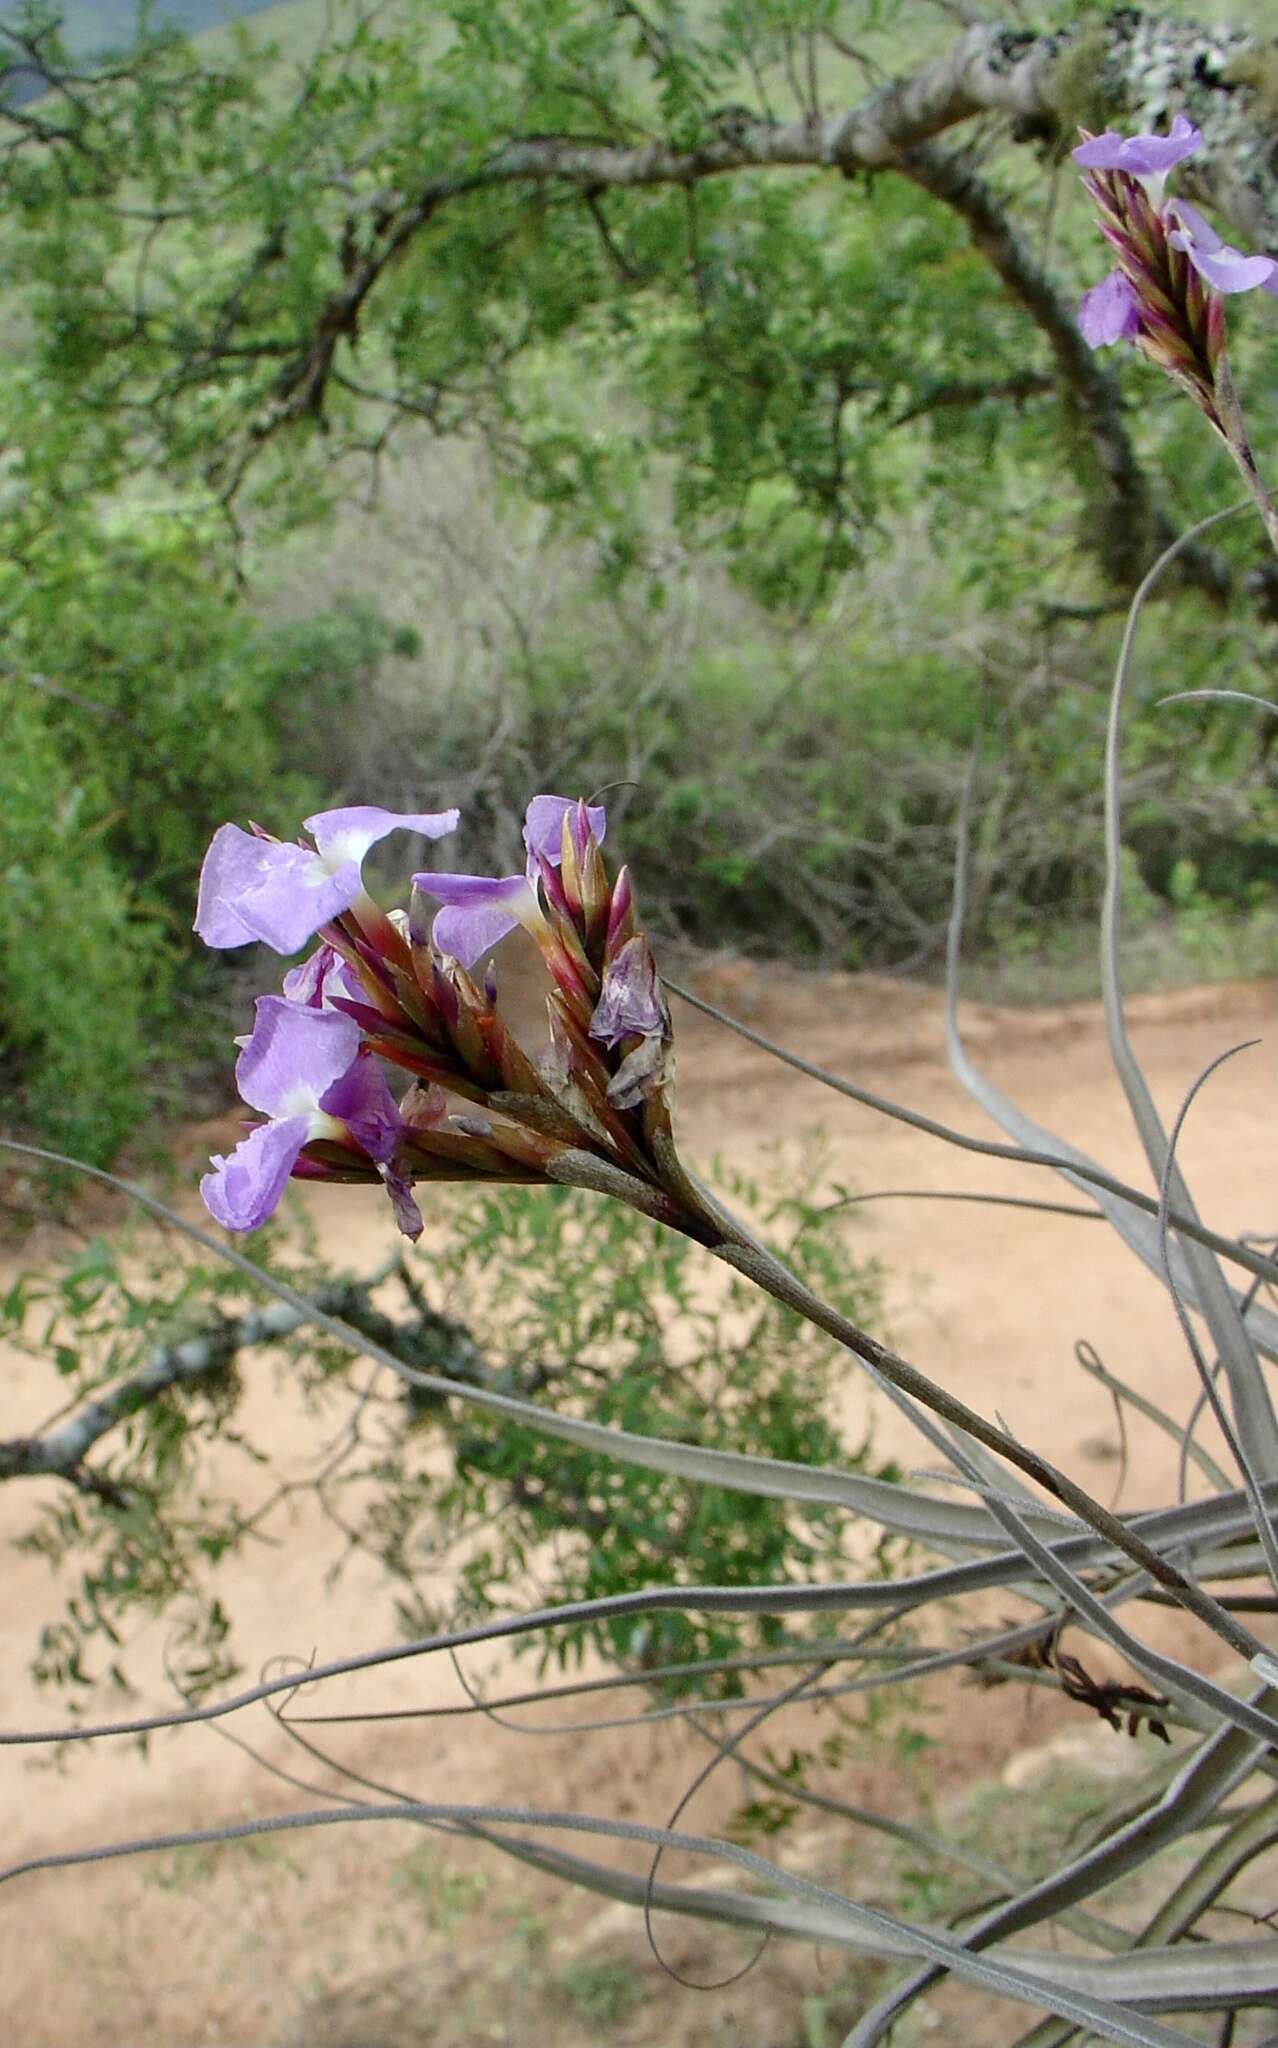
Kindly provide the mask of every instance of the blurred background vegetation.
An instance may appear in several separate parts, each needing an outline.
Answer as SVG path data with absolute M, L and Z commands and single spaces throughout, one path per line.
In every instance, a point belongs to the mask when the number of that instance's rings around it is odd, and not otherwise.
M 1139 360 L 1110 360 L 1135 461 L 1165 524 L 1138 531 L 1107 491 L 1075 392 L 956 209 L 892 169 L 855 177 L 804 166 L 633 188 L 475 181 L 428 214 L 338 333 L 332 309 L 405 193 L 432 176 L 467 180 L 515 136 L 694 148 L 753 118 L 844 106 L 948 50 L 961 27 L 928 0 L 617 0 L 292 1 L 255 9 L 174 0 L 150 12 L 73 4 L 4 7 L 9 105 L 0 119 L 0 444 L 0 1065 L 10 1126 L 105 1163 L 155 1107 L 171 1115 L 216 1105 L 229 1011 L 249 986 L 243 962 L 202 958 L 189 936 L 197 864 L 212 827 L 247 815 L 286 835 L 319 803 L 465 808 L 446 866 L 510 862 L 527 793 L 609 786 L 651 922 L 672 937 L 828 966 L 931 970 L 948 906 L 956 799 L 974 742 L 983 761 L 971 946 L 1018 994 L 1058 994 L 1100 885 L 1097 771 L 1107 680 L 1131 587 L 1164 536 L 1236 495 L 1201 420 Z M 1137 664 L 1125 743 L 1130 908 L 1156 975 L 1258 971 L 1278 956 L 1273 721 L 1218 704 L 1159 708 L 1164 695 L 1210 684 L 1270 693 L 1276 606 L 1246 525 L 1223 532 L 1209 571 L 1170 590 Z M 961 158 L 1070 306 L 1104 261 L 1062 140 L 987 114 L 959 133 Z M 1278 397 L 1273 306 L 1231 306 L 1235 365 L 1258 427 Z M 1029 28 L 1070 30 L 1085 58 L 1089 0 L 1043 0 Z M 1263 9 L 1239 3 L 1195 12 L 1262 29 Z
M 0 1297 L 0 1339 L 47 1367 L 66 1410 L 97 1414 L 90 1461 L 37 1503 L 16 1547 L 47 1562 L 60 1591 L 36 1630 L 31 1672 L 81 1713 L 98 1686 L 129 1690 L 148 1654 L 145 1621 L 164 1614 L 166 1667 L 188 1697 L 202 1697 L 243 1671 L 234 1625 L 244 1580 L 266 1547 L 296 1545 L 299 1512 L 315 1511 L 306 1541 L 326 1586 L 364 1559 L 386 1576 L 399 1633 L 409 1639 L 498 1617 L 533 1585 L 544 1602 L 604 1601 L 649 1587 L 831 1581 L 863 1569 L 891 1577 L 909 1546 L 826 1503 L 753 1495 L 623 1463 L 416 1385 L 370 1383 L 360 1355 L 284 1314 L 273 1326 L 243 1310 L 244 1277 L 175 1240 L 125 1234 L 85 1241 L 54 1270 L 21 1270 Z M 738 1279 L 710 1288 L 688 1241 L 597 1198 L 562 1189 L 445 1190 L 435 1212 L 447 1227 L 426 1261 L 393 1252 L 371 1277 L 336 1277 L 297 1213 L 252 1239 L 254 1259 L 418 1373 L 542 1406 L 578 1420 L 721 1450 L 897 1480 L 901 1472 L 840 1416 L 838 1347 L 811 1325 Z M 521 1648 L 570 1668 L 590 1654 L 646 1674 L 661 1697 L 740 1695 L 738 1668 L 670 1677 L 665 1667 L 838 1635 L 838 1611 L 788 1618 L 677 1610 L 609 1615 L 606 1607 Z M 844 1313 L 878 1321 L 883 1310 L 878 1268 L 849 1259 L 836 1205 L 815 1199 L 825 1156 L 812 1148 L 760 1182 L 721 1172 L 716 1185 L 755 1215 L 797 1272 Z M 244 1399 L 270 1346 L 300 1398 L 289 1432 Z

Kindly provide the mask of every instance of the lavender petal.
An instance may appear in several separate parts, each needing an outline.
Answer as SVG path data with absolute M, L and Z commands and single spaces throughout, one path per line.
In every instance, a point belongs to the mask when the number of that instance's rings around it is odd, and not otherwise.
M 1174 231 L 1168 236 L 1173 245 L 1188 252 L 1191 244 L 1206 254 L 1215 254 L 1223 248 L 1223 239 L 1200 212 L 1188 202 L 1178 197 L 1167 203 L 1166 214 Z
M 1201 142 L 1201 131 L 1182 113 L 1177 113 L 1166 136 L 1148 132 L 1127 136 L 1111 130 L 1089 138 L 1071 152 L 1074 161 L 1086 169 L 1125 171 L 1133 176 L 1160 176 L 1193 152 Z
M 444 907 L 435 917 L 432 935 L 437 950 L 454 958 L 468 968 L 518 924 L 535 912 L 535 900 L 525 875 L 490 878 L 446 873 L 414 875 L 413 886 L 438 898 Z
M 299 950 L 316 931 L 352 904 L 361 886 L 358 865 L 348 862 L 332 870 L 326 869 L 319 855 L 298 845 L 260 838 L 228 823 L 213 836 L 202 870 L 195 930 L 212 947 L 233 947 L 259 940 L 285 956 Z
M 370 848 L 393 831 L 403 829 L 436 840 L 456 829 L 460 814 L 456 808 L 437 813 L 399 814 L 374 806 L 364 805 L 339 808 L 311 815 L 304 822 L 307 830 L 311 832 L 325 864 L 333 867 L 350 861 L 359 867 Z
M 245 1231 L 257 1228 L 275 1209 L 309 1133 L 309 1117 L 304 1114 L 262 1124 L 250 1133 L 227 1158 L 215 1154 L 210 1161 L 214 1171 L 202 1178 L 199 1189 L 210 1214 L 228 1230 Z
M 263 996 L 255 1004 L 255 1026 L 236 1063 L 236 1081 L 245 1102 L 269 1115 L 290 1118 L 315 1111 L 323 1094 L 346 1072 L 356 1057 L 361 1039 L 360 1026 L 340 1011 L 308 1009 L 277 996 Z
M 1079 329 L 1092 348 L 1110 345 L 1120 340 L 1133 339 L 1140 331 L 1139 301 L 1131 284 L 1121 270 L 1114 269 L 1084 295 L 1079 305 L 1077 317 Z
M 577 800 L 553 795 L 543 794 L 533 797 L 526 809 L 523 836 L 530 857 L 540 855 L 555 865 L 560 864 L 563 820 L 566 814 L 575 811 Z M 606 831 L 606 807 L 587 805 L 587 817 L 595 839 L 603 841 Z
M 263 843 L 230 822 L 216 830 L 201 867 L 194 931 L 212 948 L 231 948 L 256 941 L 257 936 L 235 908 L 239 898 L 260 880 L 260 856 Z
M 1168 235 L 1169 243 L 1184 253 L 1200 276 L 1215 290 L 1225 295 L 1258 288 L 1274 291 L 1278 286 L 1278 263 L 1264 255 L 1249 256 L 1225 243 L 1196 210 L 1178 201 L 1174 211 L 1181 224 Z
M 357 1057 L 349 1067 L 324 1093 L 319 1106 L 323 1113 L 342 1122 L 354 1143 L 380 1166 L 391 1161 L 403 1135 L 404 1125 L 383 1073 L 372 1057 Z

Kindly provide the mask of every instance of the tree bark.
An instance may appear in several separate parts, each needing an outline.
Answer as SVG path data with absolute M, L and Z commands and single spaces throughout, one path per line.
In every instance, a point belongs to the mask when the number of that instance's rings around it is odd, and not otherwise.
M 550 134 L 508 139 L 463 172 L 431 176 L 414 191 L 380 193 L 351 214 L 344 240 L 343 282 L 321 309 L 301 349 L 281 370 L 267 433 L 291 418 L 321 413 L 340 343 L 357 338 L 364 306 L 384 272 L 449 203 L 473 191 L 505 185 L 576 187 L 592 207 L 605 190 L 695 183 L 748 170 L 794 167 L 827 168 L 845 175 L 894 169 L 957 211 L 1012 297 L 1037 326 L 1051 351 L 1057 388 L 1085 432 L 1093 463 L 1095 528 L 1085 537 L 1113 584 L 1129 588 L 1174 535 L 1171 523 L 1155 502 L 1125 426 L 1117 380 L 1080 337 L 1071 301 L 1033 256 L 998 196 L 962 159 L 935 149 L 935 138 L 980 115 L 1008 115 L 1017 140 L 1053 153 L 1065 150 L 1083 119 L 1146 128 L 1164 125 L 1182 107 L 1203 128 L 1203 147 L 1184 167 L 1183 188 L 1218 210 L 1255 249 L 1278 243 L 1278 96 L 1266 81 L 1278 62 L 1252 34 L 1119 9 L 1070 29 L 1043 35 L 985 22 L 967 28 L 939 59 L 828 116 L 777 122 L 740 108 L 725 109 L 697 145 L 681 150 L 661 140 L 634 145 Z M 1184 554 L 1180 573 L 1218 603 L 1230 594 L 1231 572 L 1212 548 L 1199 547 Z

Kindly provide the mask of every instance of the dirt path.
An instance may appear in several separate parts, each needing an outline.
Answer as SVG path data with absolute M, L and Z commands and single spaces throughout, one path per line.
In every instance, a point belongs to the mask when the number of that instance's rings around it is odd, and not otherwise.
M 608 1922 L 607 1968 L 570 1943 L 600 1910 L 460 1846 L 438 1845 L 403 1827 L 301 1837 L 211 1858 L 169 1856 L 20 1880 L 0 1900 L 0 2013 L 15 2044 L 59 2048 L 123 2042 L 242 2047 L 280 2043 L 324 1985 L 392 1978 L 343 2033 L 307 2021 L 305 2039 L 350 2048 L 414 2043 L 651 2041 L 770 2048 L 826 2037 L 793 2015 L 829 1981 L 789 1953 L 736 1989 L 700 1999 L 676 1992 L 644 1964 L 640 1936 Z M 859 1209 L 851 1243 L 885 1267 L 890 1336 L 905 1354 L 1026 1439 L 1045 1436 L 1054 1458 L 1105 1499 L 1116 1485 L 1118 1444 L 1110 1401 L 1073 1362 L 1076 1339 L 1175 1414 L 1190 1407 L 1192 1370 L 1165 1298 L 1102 1225 L 1011 1210 L 893 1198 Z M 831 1177 L 859 1189 L 967 1189 L 1068 1198 L 1068 1190 L 1037 1171 L 965 1155 L 820 1089 L 677 1004 L 681 1126 L 689 1156 L 758 1168 L 768 1150 L 821 1126 L 831 1145 Z M 519 1800 L 662 1819 L 705 1752 L 668 1728 L 551 1741 L 446 1719 L 345 1735 L 342 1754 L 422 1797 Z M 208 1729 L 161 1737 L 146 1762 L 115 1745 L 51 1771 L 13 1750 L 0 1755 L 0 1798 L 7 1855 L 282 1808 L 288 1796 Z M 808 978 L 732 963 L 700 972 L 700 992 L 806 1055 L 916 1109 L 982 1136 L 992 1129 L 948 1075 L 936 995 L 873 978 Z M 965 1026 L 972 1055 L 1024 1108 L 1142 1186 L 1149 1180 L 1107 1060 L 1098 1006 L 1077 1004 L 1033 1013 L 970 1007 Z M 248 1669 L 286 1648 L 329 1656 L 393 1637 L 387 1590 L 356 1569 L 331 1590 L 316 1582 L 303 1517 L 291 1546 L 237 1564 L 227 1595 Z M 1189 1119 L 1181 1155 L 1203 1212 L 1220 1229 L 1278 1229 L 1273 1140 L 1278 1079 L 1270 1042 L 1224 1066 Z M 1160 1107 L 1169 1120 L 1200 1070 L 1226 1046 L 1273 1032 L 1270 988 L 1237 984 L 1135 999 L 1132 1032 Z M 50 1591 L 42 1564 L 6 1548 L 0 1725 L 41 1723 L 57 1705 L 32 1696 L 25 1663 Z M 322 1240 L 348 1268 L 370 1270 L 387 1247 L 385 1210 L 361 1190 L 320 1190 L 312 1201 Z M 1000 1717 L 964 1711 L 962 1770 L 997 1773 L 1010 1750 L 1043 1740 L 1060 1718 L 1032 1703 Z M 1121 1498 L 1127 1507 L 1167 1495 L 1174 1484 L 1175 1450 L 1150 1429 L 1136 1439 Z M 924 1466 L 932 1454 L 851 1375 L 848 1414 L 874 1417 L 877 1449 Z M 403 1666 L 376 1679 L 378 1705 L 456 1701 L 451 1673 Z M 740 1948 L 694 1927 L 672 1930 L 667 1946 L 695 1976 L 725 1976 Z M 254 1390 L 258 1412 L 286 1446 L 300 1428 L 287 1385 Z M 12 1484 L 0 1494 L 0 1534 L 7 1542 L 29 1521 L 34 1492 Z M 719 1784 L 691 1810 L 689 1825 L 711 1827 L 738 1803 L 740 1783 Z M 852 1800 L 883 1776 L 879 1756 L 852 1759 L 839 1788 Z M 41 1402 L 27 1362 L 8 1360 L 9 1398 Z M 924 1765 L 903 1781 L 903 1797 L 944 1796 Z M 192 1131 L 184 1148 L 194 1169 L 225 1129 Z

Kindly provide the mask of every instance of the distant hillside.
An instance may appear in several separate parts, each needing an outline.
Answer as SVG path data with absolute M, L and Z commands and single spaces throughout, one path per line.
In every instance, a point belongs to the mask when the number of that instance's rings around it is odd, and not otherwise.
M 63 19 L 65 40 L 77 51 L 117 48 L 133 39 L 138 11 L 136 0 L 60 0 L 57 11 Z M 154 18 L 193 33 L 268 8 L 275 0 L 163 0 L 154 10 Z M 19 0 L 0 0 L 0 22 L 15 20 L 21 11 Z
M 138 11 L 136 0 L 61 0 L 58 7 L 67 44 L 76 55 L 88 55 L 127 47 L 135 35 Z M 171 24 L 191 34 L 222 26 L 235 19 L 269 10 L 276 0 L 162 0 L 152 13 L 155 22 Z M 10 76 L 9 93 L 18 104 L 38 95 L 41 88 L 37 78 L 19 72 Z M 0 24 L 17 19 L 21 11 L 20 0 L 0 0 Z

